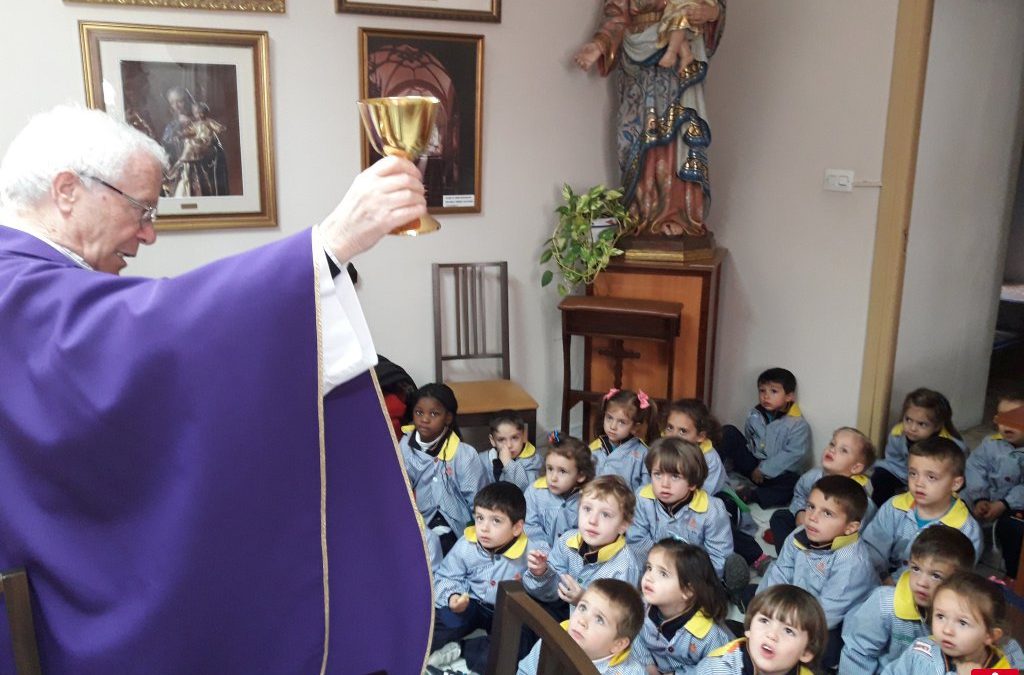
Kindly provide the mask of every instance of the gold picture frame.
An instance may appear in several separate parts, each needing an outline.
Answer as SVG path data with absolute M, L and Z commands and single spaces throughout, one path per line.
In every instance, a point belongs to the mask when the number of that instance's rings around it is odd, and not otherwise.
M 269 38 L 266 32 L 170 27 L 80 21 L 79 30 L 87 106 L 102 109 L 152 137 L 168 151 L 169 170 L 165 173 L 156 226 L 158 230 L 182 230 L 278 226 L 269 89 Z
M 65 0 L 65 2 L 72 2 L 82 4 L 95 4 L 128 6 L 161 7 L 185 9 L 199 9 L 252 12 L 285 13 L 286 0 Z
M 435 214 L 481 213 L 481 174 L 484 35 L 422 32 L 360 28 L 360 98 L 409 95 L 433 95 L 440 100 L 431 144 L 419 160 L 425 186 L 429 213 Z M 367 168 L 380 158 L 370 145 L 364 130 L 360 129 L 362 168 Z
M 471 21 L 501 23 L 501 0 L 392 0 L 388 1 L 374 0 L 336 0 L 336 12 L 420 18 Z

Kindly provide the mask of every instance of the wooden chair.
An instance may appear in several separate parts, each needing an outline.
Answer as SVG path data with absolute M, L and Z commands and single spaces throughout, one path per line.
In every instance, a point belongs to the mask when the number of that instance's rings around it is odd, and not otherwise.
M 41 670 L 35 634 L 27 576 L 23 568 L 0 573 L 0 597 L 6 607 L 16 671 L 17 675 L 41 675 Z
M 490 650 L 485 675 L 514 675 L 517 670 L 517 658 L 522 628 L 524 624 L 537 634 L 542 642 L 537 675 L 565 675 L 571 673 L 582 675 L 596 675 L 598 671 L 583 651 L 560 625 L 526 593 L 521 583 L 517 581 L 503 581 L 498 586 L 496 606 L 492 624 Z
M 527 423 L 529 440 L 536 444 L 536 411 L 539 404 L 522 387 L 510 379 L 508 307 L 508 275 L 506 262 L 460 263 L 432 264 L 434 320 L 435 374 L 436 381 L 448 384 L 454 392 L 459 405 L 458 416 L 460 427 L 486 426 L 494 414 L 505 409 L 519 412 Z M 495 379 L 475 379 L 449 382 L 444 376 L 443 367 L 448 361 L 500 361 L 500 377 Z

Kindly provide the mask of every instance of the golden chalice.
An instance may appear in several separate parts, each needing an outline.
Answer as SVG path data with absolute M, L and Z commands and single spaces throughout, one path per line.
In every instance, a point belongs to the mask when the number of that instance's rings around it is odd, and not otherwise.
M 427 146 L 434 127 L 434 122 L 439 100 L 428 96 L 400 96 L 394 97 L 364 99 L 357 102 L 362 121 L 370 142 L 375 151 L 382 156 L 398 156 L 416 163 Z M 440 229 L 440 224 L 428 213 L 418 219 L 394 229 L 391 234 L 413 236 L 433 232 Z

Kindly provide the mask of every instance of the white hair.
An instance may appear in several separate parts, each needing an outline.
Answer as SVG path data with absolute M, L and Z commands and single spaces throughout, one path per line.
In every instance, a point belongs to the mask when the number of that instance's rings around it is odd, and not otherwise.
M 82 175 L 89 175 L 114 183 L 123 177 L 123 170 L 129 158 L 139 153 L 146 153 L 166 169 L 168 156 L 160 144 L 143 133 L 99 110 L 88 109 L 79 105 L 62 105 L 35 115 L 10 144 L 0 166 L 0 205 L 17 210 L 35 207 L 49 194 L 53 178 L 61 172 L 70 170 Z

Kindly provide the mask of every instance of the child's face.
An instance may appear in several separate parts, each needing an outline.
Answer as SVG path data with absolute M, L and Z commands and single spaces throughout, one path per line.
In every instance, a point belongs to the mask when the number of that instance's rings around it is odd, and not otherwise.
M 786 393 L 781 383 L 771 382 L 766 382 L 758 385 L 759 399 L 759 403 L 766 411 L 773 412 L 779 411 L 787 405 L 795 400 L 795 392 Z
M 942 589 L 935 595 L 932 614 L 932 631 L 944 654 L 953 658 L 973 657 L 995 642 L 1001 635 L 1002 631 L 998 629 L 990 630 L 986 627 L 984 620 L 970 604 L 958 594 L 948 589 Z
M 513 523 L 508 515 L 500 511 L 476 506 L 474 512 L 475 529 L 478 541 L 484 548 L 493 550 L 504 546 L 522 534 L 524 524 L 522 520 Z
M 553 495 L 562 495 L 569 492 L 583 481 L 585 477 L 579 471 L 573 459 L 550 453 L 545 460 L 546 475 L 548 488 Z
M 1014 428 L 1003 425 L 997 425 L 998 430 L 1005 440 L 1015 447 L 1021 447 L 1024 443 L 1024 430 Z M 997 414 L 1004 414 L 1024 405 L 1024 401 L 1004 400 L 1000 400 L 997 406 Z
M 822 544 L 833 541 L 838 535 L 851 535 L 859 529 L 860 521 L 851 521 L 837 501 L 832 498 L 825 496 L 819 489 L 813 489 L 810 494 L 805 509 L 805 516 L 804 525 L 808 539 L 815 544 Z
M 903 425 L 904 435 L 911 444 L 930 437 L 940 430 L 931 410 L 918 406 L 910 405 L 905 412 L 903 418 Z
M 745 634 L 748 640 L 748 653 L 758 672 L 764 675 L 771 673 L 786 673 L 800 663 L 809 663 L 815 657 L 808 649 L 809 636 L 805 630 L 758 612 L 753 618 Z
M 909 562 L 910 586 L 915 602 L 918 606 L 926 608 L 931 606 L 937 587 L 957 569 L 954 563 L 934 557 L 917 558 L 912 556 Z
M 668 414 L 663 435 L 670 437 L 674 436 L 698 445 L 705 441 L 707 437 L 705 432 L 698 432 L 692 419 L 687 414 L 680 412 L 674 411 Z
M 438 400 L 431 397 L 424 397 L 417 401 L 413 410 L 413 420 L 416 430 L 423 441 L 430 442 L 436 439 L 452 421 L 452 416 Z
M 599 660 L 623 651 L 630 643 L 629 638 L 618 636 L 618 626 L 623 612 L 613 605 L 604 594 L 594 591 L 585 591 L 570 618 L 568 628 L 569 633 L 591 660 Z
M 935 507 L 949 503 L 953 493 L 961 488 L 964 481 L 962 477 L 954 475 L 949 461 L 935 458 L 910 455 L 908 461 L 908 486 L 918 507 Z
M 689 498 L 695 490 L 696 486 L 691 485 L 684 476 L 662 470 L 659 464 L 655 462 L 651 475 L 653 489 L 658 500 L 666 504 L 674 504 Z
M 604 432 L 613 443 L 620 444 L 632 436 L 638 424 L 633 419 L 628 408 L 624 406 L 613 404 L 608 405 L 604 415 Z
M 668 556 L 663 549 L 655 547 L 650 551 L 641 582 L 641 589 L 644 601 L 654 606 L 661 607 L 689 604 L 693 599 L 693 593 L 685 591 L 681 586 L 676 565 Z
M 579 512 L 578 525 L 584 542 L 593 547 L 603 546 L 613 542 L 627 531 L 629 523 L 625 518 L 620 505 L 614 498 L 600 498 L 593 496 L 586 496 L 581 499 Z
M 835 433 L 825 450 L 822 459 L 822 468 L 830 475 L 836 475 L 851 476 L 862 473 L 865 468 L 863 458 L 863 443 L 860 437 L 850 431 L 844 430 Z
M 513 459 L 517 458 L 521 453 L 525 446 L 525 437 L 522 430 L 519 429 L 513 424 L 505 422 L 498 425 L 496 430 L 489 435 L 489 439 L 492 447 L 498 450 L 508 449 Z

